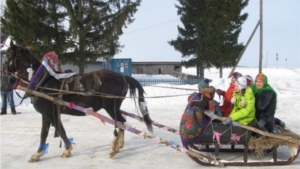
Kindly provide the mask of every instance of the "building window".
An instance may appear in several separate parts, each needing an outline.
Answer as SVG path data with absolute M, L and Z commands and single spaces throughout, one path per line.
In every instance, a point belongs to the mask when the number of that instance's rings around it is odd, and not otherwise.
M 174 67 L 174 71 L 179 72 L 181 71 L 181 66 L 175 65 Z
M 143 74 L 143 68 L 138 68 L 136 69 L 137 73 L 138 74 Z

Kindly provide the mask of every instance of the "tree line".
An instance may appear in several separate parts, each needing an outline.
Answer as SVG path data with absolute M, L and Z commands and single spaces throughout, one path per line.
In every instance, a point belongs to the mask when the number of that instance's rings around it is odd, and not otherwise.
M 84 73 L 84 68 L 89 61 L 94 61 L 99 59 L 106 60 L 113 57 L 121 51 L 124 46 L 119 43 L 119 38 L 123 33 L 122 28 L 127 26 L 134 21 L 134 15 L 141 4 L 141 0 L 29 0 L 6 0 L 6 4 L 1 19 L 1 38 L 6 34 L 11 35 L 14 40 L 19 44 L 24 44 L 32 47 L 36 56 L 42 56 L 49 51 L 55 51 L 59 56 L 63 63 L 70 63 L 78 66 L 80 73 Z M 176 50 L 182 54 L 182 65 L 188 67 L 197 66 L 197 76 L 204 77 L 204 69 L 208 67 L 214 66 L 220 70 L 220 77 L 222 77 L 222 68 L 231 67 L 235 65 L 240 54 L 244 47 L 243 44 L 238 43 L 238 37 L 241 31 L 241 27 L 248 15 L 240 13 L 248 5 L 248 0 L 176 0 L 179 2 L 175 6 L 180 17 L 183 27 L 178 26 L 178 37 L 167 42 Z

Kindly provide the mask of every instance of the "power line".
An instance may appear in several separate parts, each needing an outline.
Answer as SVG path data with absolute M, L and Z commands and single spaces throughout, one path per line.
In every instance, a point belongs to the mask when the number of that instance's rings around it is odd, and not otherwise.
M 170 21 L 155 25 L 147 27 L 132 31 L 128 32 L 123 33 L 126 34 L 127 34 L 136 32 L 148 29 L 163 25 L 174 22 L 179 20 L 181 19 L 178 19 Z

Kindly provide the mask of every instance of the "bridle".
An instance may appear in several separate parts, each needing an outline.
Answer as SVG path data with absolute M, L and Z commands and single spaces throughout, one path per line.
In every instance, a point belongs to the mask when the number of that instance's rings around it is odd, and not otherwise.
M 26 57 L 27 60 L 28 58 L 30 62 L 29 63 L 27 68 L 27 65 L 23 67 L 19 67 L 21 63 L 21 60 L 18 61 L 19 58 L 20 60 L 20 56 L 18 56 L 18 51 L 19 53 L 22 49 L 23 48 L 16 45 L 13 47 L 16 49 L 8 49 L 11 50 L 10 56 L 7 59 L 6 64 L 6 71 L 11 73 L 18 72 L 19 75 L 21 72 L 21 77 L 23 77 L 24 73 L 24 71 L 27 71 L 28 68 L 32 71 L 30 72 L 28 72 L 28 78 L 30 75 L 30 73 L 33 74 L 33 67 L 34 62 L 31 57 L 31 55 L 32 54 L 28 53 L 23 56 L 22 54 L 22 57 Z M 28 62 L 24 62 L 24 63 L 28 63 Z M 31 79 L 27 79 L 25 80 L 29 80 Z M 26 50 L 25 48 L 24 50 Z M 24 68 L 25 70 L 23 70 Z
M 17 70 L 17 65 L 16 61 L 17 57 L 17 50 L 11 50 L 13 51 L 11 56 L 8 57 L 6 63 L 6 68 L 5 66 L 6 71 L 11 73 L 13 73 L 9 71 L 9 69 L 11 66 L 12 64 L 14 66 L 14 70 Z

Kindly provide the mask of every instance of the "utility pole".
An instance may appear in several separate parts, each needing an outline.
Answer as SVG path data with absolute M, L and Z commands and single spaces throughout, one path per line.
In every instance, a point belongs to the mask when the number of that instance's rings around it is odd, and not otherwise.
M 259 73 L 263 72 L 262 71 L 262 67 L 263 53 L 263 0 L 260 0 L 260 50 L 259 54 L 260 52 L 259 57 Z
M 276 57 L 277 65 L 277 70 L 278 68 L 278 53 L 276 53 Z
M 285 63 L 286 66 L 286 70 L 287 68 L 287 59 L 286 57 L 285 61 L 286 65 Z
M 268 54 L 268 50 L 267 52 L 265 64 L 265 68 L 267 68 L 267 62 Z
M 235 70 L 239 62 L 247 48 L 251 41 L 254 35 L 260 24 L 260 21 L 258 21 L 254 29 L 247 42 L 244 48 L 239 56 L 237 61 L 235 65 L 232 69 L 229 75 L 228 74 L 228 78 L 230 78 L 232 74 Z

